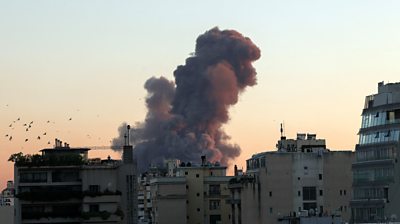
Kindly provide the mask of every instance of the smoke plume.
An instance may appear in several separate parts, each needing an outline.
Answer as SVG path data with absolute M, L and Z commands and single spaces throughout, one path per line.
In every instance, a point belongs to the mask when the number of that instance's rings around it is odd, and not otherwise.
M 237 103 L 239 94 L 244 91 L 247 86 L 252 86 L 256 84 L 256 72 L 251 63 L 260 57 L 260 50 L 250 39 L 233 30 L 221 30 L 213 28 L 197 38 L 195 51 L 194 55 L 186 59 L 185 65 L 179 65 L 174 72 L 175 82 L 170 81 L 163 77 L 157 78 L 153 77 L 146 81 L 144 86 L 148 93 L 146 100 L 146 104 L 148 111 L 144 121 L 133 125 L 130 134 L 130 138 L 134 146 L 134 152 L 137 158 L 139 171 L 145 171 L 150 164 L 160 163 L 169 158 L 175 158 L 185 161 L 198 161 L 201 155 L 205 155 L 213 162 L 218 161 L 225 165 L 240 154 L 240 146 L 229 143 L 230 137 L 222 130 L 222 125 L 229 121 L 229 107 Z M 118 128 L 119 136 L 113 140 L 113 146 L 115 150 L 123 144 L 126 132 L 125 123 Z

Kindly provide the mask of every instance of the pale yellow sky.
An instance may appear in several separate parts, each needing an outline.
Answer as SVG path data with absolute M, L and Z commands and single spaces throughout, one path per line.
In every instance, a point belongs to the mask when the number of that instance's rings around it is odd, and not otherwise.
M 186 2 L 176 1 L 156 1 L 137 3 L 130 1 L 38 1 L 0 1 L 0 159 L 0 188 L 5 185 L 5 181 L 13 178 L 12 163 L 6 161 L 9 155 L 17 152 L 36 153 L 56 137 L 68 142 L 73 146 L 109 145 L 109 141 L 117 135 L 117 128 L 124 121 L 132 123 L 143 120 L 145 115 L 144 97 L 146 93 L 142 85 L 148 77 L 164 75 L 171 80 L 176 66 L 181 65 L 194 49 L 197 36 L 217 25 L 222 29 L 235 29 L 252 39 L 261 50 L 261 57 L 254 65 L 258 73 L 258 85 L 247 89 L 230 112 L 232 120 L 223 128 L 242 149 L 242 155 L 234 162 L 242 166 L 253 153 L 274 149 L 279 135 L 279 124 L 284 120 L 288 137 L 294 137 L 297 132 L 312 132 L 327 140 L 328 147 L 335 150 L 354 149 L 360 124 L 360 116 L 365 96 L 376 92 L 378 81 L 397 82 L 400 66 L 397 62 L 400 55 L 400 31 L 397 27 L 400 20 L 399 1 L 300 1 L 217 1 Z M 119 154 L 108 151 L 98 151 L 90 155 L 105 157 L 110 154 L 115 158 Z M 33 120 L 32 128 L 27 133 L 22 125 Z M 13 135 L 13 140 L 9 141 L 5 134 Z M 46 137 L 36 140 L 46 131 Z M 20 116 L 20 121 L 13 123 Z

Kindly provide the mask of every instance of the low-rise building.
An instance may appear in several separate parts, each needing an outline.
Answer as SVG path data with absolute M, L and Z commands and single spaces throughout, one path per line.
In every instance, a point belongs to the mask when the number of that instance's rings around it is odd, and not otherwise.
M 0 195 L 0 206 L 14 206 L 14 194 L 15 190 L 14 189 L 14 185 L 13 181 L 7 181 L 7 187 L 4 189 L 2 191 Z
M 296 139 L 286 139 L 283 135 L 278 142 L 276 151 L 263 152 L 252 156 L 247 162 L 247 170 L 245 175 L 237 176 L 230 181 L 231 197 L 231 204 L 233 223 L 276 223 L 284 217 L 307 216 L 339 216 L 345 221 L 350 221 L 350 214 L 349 203 L 351 196 L 352 175 L 351 170 L 351 165 L 354 160 L 354 151 L 331 151 L 327 149 L 324 139 L 317 139 L 315 134 L 298 134 Z
M 2 191 L 0 195 L 0 211 L 1 223 L 4 224 L 14 224 L 14 186 L 13 181 L 7 181 L 7 187 L 3 190 Z

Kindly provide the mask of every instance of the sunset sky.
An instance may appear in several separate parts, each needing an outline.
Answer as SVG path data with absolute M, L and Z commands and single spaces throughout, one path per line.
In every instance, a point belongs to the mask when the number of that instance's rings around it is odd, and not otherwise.
M 286 135 L 291 139 L 297 132 L 316 133 L 317 137 L 326 139 L 328 148 L 336 150 L 353 150 L 358 139 L 357 134 L 361 122 L 360 116 L 365 96 L 377 92 L 377 82 L 398 82 L 400 71 L 400 28 L 400 1 L 372 1 L 368 0 L 350 1 L 281 1 L 207 1 L 86 1 L 71 0 L 57 1 L 0 1 L 0 189 L 4 189 L 6 180 L 13 179 L 13 164 L 6 161 L 10 155 L 17 152 L 34 153 L 45 147 L 52 147 L 55 137 L 67 142 L 72 146 L 99 146 L 110 145 L 110 140 L 117 136 L 117 128 L 124 121 L 133 124 L 144 119 L 146 111 L 144 100 L 146 93 L 143 87 L 145 81 L 152 76 L 163 76 L 173 80 L 173 72 L 194 51 L 196 37 L 217 25 L 221 29 L 233 29 L 250 38 L 261 49 L 261 58 L 253 64 L 257 70 L 258 84 L 246 90 L 240 97 L 238 104 L 230 109 L 231 120 L 223 128 L 232 137 L 231 142 L 241 145 L 242 153 L 234 162 L 244 167 L 246 159 L 255 153 L 274 149 L 279 136 L 279 124 L 284 121 Z M 108 150 L 91 150 L 90 157 L 119 157 L 118 153 Z M 23 125 L 32 122 L 28 132 Z M 13 136 L 11 142 L 6 135 Z

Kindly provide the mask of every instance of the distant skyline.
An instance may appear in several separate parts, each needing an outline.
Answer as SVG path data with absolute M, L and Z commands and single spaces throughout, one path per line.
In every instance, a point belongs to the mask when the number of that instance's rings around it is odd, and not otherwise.
M 377 92 L 377 82 L 399 82 L 400 32 L 398 28 L 400 2 L 396 1 L 265 1 L 204 1 L 198 2 L 164 1 L 135 2 L 131 1 L 0 1 L 0 159 L 0 188 L 5 187 L 6 181 L 13 178 L 13 164 L 6 161 L 11 153 L 36 153 L 44 147 L 52 147 L 54 138 L 59 138 L 73 146 L 93 146 L 110 145 L 110 140 L 118 135 L 117 128 L 124 121 L 133 124 L 144 119 L 145 113 L 144 99 L 146 95 L 143 85 L 149 77 L 162 75 L 172 80 L 174 71 L 194 50 L 196 37 L 217 25 L 221 29 L 235 29 L 251 39 L 261 49 L 261 58 L 253 64 L 257 71 L 258 84 L 248 89 L 239 97 L 239 101 L 230 111 L 231 120 L 224 128 L 231 137 L 231 142 L 241 146 L 242 154 L 235 162 L 240 167 L 245 166 L 245 160 L 255 153 L 274 149 L 279 136 L 279 124 L 284 121 L 286 137 L 294 138 L 297 132 L 316 133 L 318 138 L 326 138 L 328 148 L 336 150 L 353 150 L 358 138 L 357 133 L 361 123 L 360 116 L 365 96 Z M 88 154 L 92 157 L 120 156 L 115 151 L 93 150 Z M 23 124 L 32 122 L 32 127 L 27 131 Z M 5 135 L 13 135 L 12 141 Z

